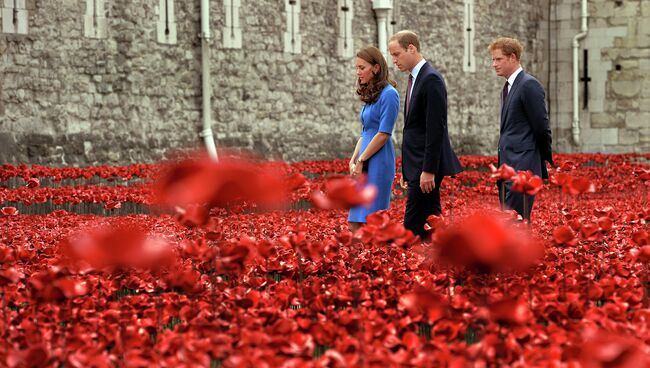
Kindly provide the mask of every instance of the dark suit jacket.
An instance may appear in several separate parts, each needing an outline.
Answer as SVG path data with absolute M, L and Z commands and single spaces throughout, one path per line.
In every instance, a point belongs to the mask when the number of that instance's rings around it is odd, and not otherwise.
M 532 76 L 521 70 L 515 80 L 505 101 L 502 105 L 499 146 L 498 145 L 499 164 L 504 163 L 518 170 L 531 170 L 534 174 L 544 178 L 548 177 L 545 161 L 552 163 L 552 139 L 547 110 L 545 104 L 545 93 L 541 84 Z
M 447 125 L 447 95 L 445 83 L 441 74 L 427 62 L 421 68 L 414 83 L 413 90 L 410 100 L 409 113 L 405 114 L 402 149 L 402 171 L 405 181 L 414 182 L 419 182 L 422 171 L 433 173 L 438 177 L 454 175 L 462 171 L 462 167 L 450 144 Z

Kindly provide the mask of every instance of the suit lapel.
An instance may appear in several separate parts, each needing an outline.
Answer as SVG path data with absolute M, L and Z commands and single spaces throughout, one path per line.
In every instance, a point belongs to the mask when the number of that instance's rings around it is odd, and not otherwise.
M 409 107 L 409 114 L 406 114 L 406 105 L 405 108 L 405 120 L 406 122 L 412 110 L 413 101 L 419 90 L 421 86 L 421 82 L 424 78 L 424 77 L 428 72 L 429 67 L 429 63 L 425 62 L 419 71 L 417 76 L 415 80 L 412 92 L 410 96 Z
M 524 77 L 525 71 L 522 70 L 517 76 L 510 90 L 506 99 L 502 105 L 501 114 L 501 130 L 503 130 L 504 125 L 507 118 L 509 106 L 513 96 L 516 92 L 520 84 L 520 82 Z

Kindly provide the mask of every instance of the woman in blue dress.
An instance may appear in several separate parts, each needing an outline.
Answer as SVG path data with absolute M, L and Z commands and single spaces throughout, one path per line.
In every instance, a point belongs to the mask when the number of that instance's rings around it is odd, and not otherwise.
M 356 56 L 356 68 L 358 88 L 356 92 L 364 104 L 360 113 L 362 130 L 349 163 L 351 175 L 357 177 L 365 173 L 367 177 L 367 185 L 374 185 L 377 189 L 377 197 L 370 205 L 355 207 L 350 210 L 348 218 L 350 228 L 353 232 L 366 222 L 367 215 L 388 208 L 395 174 L 395 151 L 391 137 L 399 111 L 399 94 L 395 88 L 396 82 L 389 79 L 388 67 L 385 58 L 377 47 L 367 47 L 358 52 Z

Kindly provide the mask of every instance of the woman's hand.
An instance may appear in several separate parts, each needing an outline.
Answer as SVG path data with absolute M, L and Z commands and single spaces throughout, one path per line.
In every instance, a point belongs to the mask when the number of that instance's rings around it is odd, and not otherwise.
M 352 177 L 354 174 L 355 162 L 353 159 L 349 161 L 349 172 Z
M 352 171 L 352 176 L 354 177 L 358 177 L 362 174 L 363 166 L 363 162 L 360 162 L 358 160 L 354 167 Z

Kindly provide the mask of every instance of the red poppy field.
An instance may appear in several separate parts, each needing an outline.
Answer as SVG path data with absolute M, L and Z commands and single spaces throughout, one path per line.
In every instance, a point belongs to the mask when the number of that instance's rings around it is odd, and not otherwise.
M 356 367 L 360 366 L 463 367 L 650 367 L 650 203 L 650 154 L 559 154 L 548 182 L 495 165 L 494 157 L 461 157 L 466 171 L 443 182 L 443 217 L 431 216 L 426 226 L 431 236 L 423 241 L 402 228 L 404 193 L 396 187 L 390 209 L 370 216 L 367 224 L 354 234 L 347 230 L 346 208 L 372 200 L 372 192 L 344 174 L 348 166 L 345 160 L 296 163 L 263 163 L 248 159 L 228 159 L 215 163 L 200 158 L 170 165 L 134 165 L 122 167 L 63 168 L 4 165 L 0 167 L 0 284 L 2 315 L 0 319 L 0 367 Z M 498 211 L 496 178 L 510 177 L 518 190 L 537 194 L 531 225 L 517 221 L 515 213 Z

